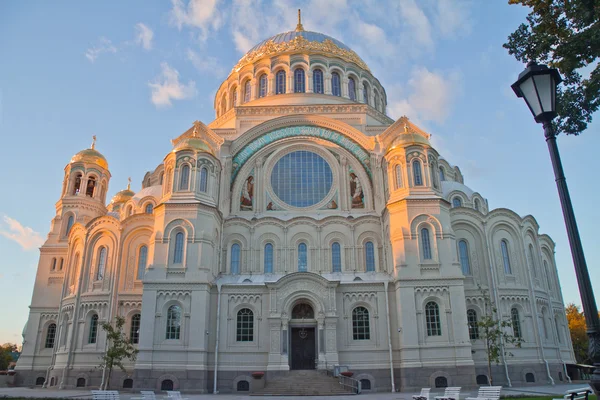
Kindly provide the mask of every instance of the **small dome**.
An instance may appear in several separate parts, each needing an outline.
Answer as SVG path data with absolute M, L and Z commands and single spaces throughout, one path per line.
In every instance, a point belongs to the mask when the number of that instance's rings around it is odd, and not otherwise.
M 175 152 L 185 150 L 190 150 L 198 152 L 205 152 L 210 154 L 214 156 L 214 152 L 206 142 L 198 137 L 193 136 L 183 139 L 176 144 L 173 150 Z
M 79 162 L 92 163 L 96 164 L 101 167 L 108 170 L 108 163 L 105 157 L 99 152 L 93 148 L 89 148 L 79 152 L 73 156 L 70 162 L 72 163 Z
M 431 147 L 431 144 L 427 138 L 419 134 L 410 132 L 408 133 L 402 133 L 394 140 L 390 146 L 390 149 L 399 146 L 404 146 L 412 144 L 419 144 L 426 145 Z
M 124 189 L 126 190 L 122 190 L 115 194 L 111 200 L 111 204 L 118 204 L 127 202 L 129 200 L 134 197 L 135 193 L 129 189 Z

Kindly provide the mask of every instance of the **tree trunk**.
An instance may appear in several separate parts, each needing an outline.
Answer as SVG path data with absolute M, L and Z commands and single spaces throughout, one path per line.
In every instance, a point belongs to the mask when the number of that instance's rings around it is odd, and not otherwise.
M 490 353 L 490 349 L 489 347 L 490 345 L 488 341 L 487 346 L 487 352 L 488 370 L 488 382 L 489 386 L 491 386 L 493 385 L 493 381 L 491 367 Z
M 109 387 L 110 380 L 112 372 L 112 366 L 108 368 L 108 372 L 106 381 L 104 390 L 107 390 Z

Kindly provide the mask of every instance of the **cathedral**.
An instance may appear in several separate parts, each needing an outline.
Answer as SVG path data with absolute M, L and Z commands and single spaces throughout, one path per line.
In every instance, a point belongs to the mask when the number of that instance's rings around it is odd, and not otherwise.
M 478 321 L 497 307 L 498 318 L 512 322 L 508 333 L 522 340 L 520 347 L 504 343 L 500 363 L 491 365 L 495 384 L 554 383 L 569 380 L 565 367 L 574 360 L 551 238 L 540 232 L 534 216 L 521 216 L 506 208 L 490 209 L 486 197 L 465 185 L 465 176 L 431 146 L 430 135 L 404 116 L 395 121 L 386 115 L 387 92 L 360 56 L 342 42 L 323 34 L 304 30 L 300 20 L 296 29 L 263 40 L 243 56 L 215 93 L 215 119 L 207 124 L 197 121 L 165 147 L 165 158 L 144 176 L 137 193 L 129 186 L 106 201 L 111 175 L 107 158 L 98 150 L 110 150 L 105 141 L 75 154 L 65 167 L 61 193 L 40 258 L 17 373 L 20 385 L 65 388 L 97 388 L 106 378 L 98 359 L 108 346 L 102 324 L 123 316 L 127 338 L 140 350 L 135 361 L 126 361 L 126 372 L 114 370 L 109 387 L 116 389 L 178 390 L 202 393 L 247 391 L 254 372 L 264 372 L 267 381 L 299 369 L 331 370 L 346 367 L 366 391 L 414 390 L 422 387 L 475 386 L 489 382 L 486 349 Z

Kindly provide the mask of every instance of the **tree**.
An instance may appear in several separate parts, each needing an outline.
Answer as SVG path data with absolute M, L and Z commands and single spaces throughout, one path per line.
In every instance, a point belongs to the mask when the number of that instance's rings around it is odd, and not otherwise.
M 576 361 L 581 364 L 589 364 L 588 345 L 588 337 L 586 331 L 586 321 L 583 312 L 579 311 L 579 307 L 572 303 L 569 303 L 565 309 L 572 343 Z
M 107 333 L 107 347 L 105 353 L 99 358 L 101 359 L 100 368 L 107 369 L 106 381 L 101 389 L 109 388 L 110 379 L 112 371 L 115 366 L 120 368 L 123 372 L 127 372 L 122 362 L 126 359 L 130 359 L 133 363 L 136 359 L 138 351 L 133 345 L 123 332 L 123 327 L 125 324 L 125 318 L 118 316 L 115 320 L 115 326 L 113 327 L 110 323 L 106 322 L 101 325 L 102 329 Z
M 504 357 L 514 355 L 505 349 L 504 345 L 507 344 L 520 348 L 523 341 L 521 337 L 513 335 L 511 331 L 514 333 L 512 321 L 510 317 L 500 317 L 497 308 L 489 296 L 488 291 L 479 287 L 484 301 L 484 313 L 477 323 L 479 330 L 479 334 L 485 345 L 488 364 L 489 385 L 493 385 L 493 380 L 491 367 L 492 362 L 499 364 L 503 349 L 504 351 Z
M 503 45 L 520 62 L 537 61 L 558 69 L 564 78 L 563 85 L 558 87 L 557 98 L 557 106 L 558 118 L 554 121 L 557 132 L 577 135 L 586 129 L 588 124 L 592 122 L 592 115 L 600 106 L 600 63 L 596 63 L 600 56 L 600 2 L 592 0 L 509 0 L 509 4 L 520 4 L 531 8 L 526 23 L 522 23 L 508 38 L 508 42 Z
M 17 346 L 14 344 L 8 343 L 3 344 L 5 345 L 0 346 L 0 370 L 7 370 L 9 365 L 13 360 L 13 358 L 12 353 L 17 351 Z

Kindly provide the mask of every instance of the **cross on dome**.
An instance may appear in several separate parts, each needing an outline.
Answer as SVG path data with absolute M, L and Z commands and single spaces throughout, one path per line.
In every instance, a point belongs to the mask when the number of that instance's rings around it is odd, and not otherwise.
M 93 134 L 92 139 L 93 137 L 93 141 L 91 145 L 91 149 L 95 149 L 96 139 L 97 139 L 95 134 L 94 136 Z
M 297 32 L 304 31 L 304 30 L 303 26 L 301 22 L 301 9 L 298 9 L 298 23 L 296 29 Z

